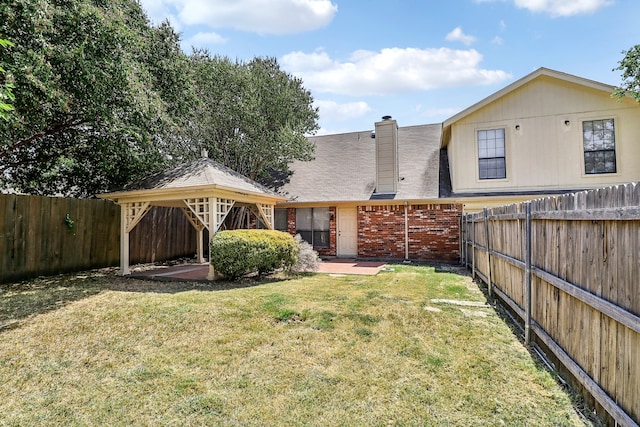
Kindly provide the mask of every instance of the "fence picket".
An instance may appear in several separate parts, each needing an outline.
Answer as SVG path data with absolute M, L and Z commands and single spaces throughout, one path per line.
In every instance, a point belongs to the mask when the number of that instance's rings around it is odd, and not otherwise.
M 11 214 L 9 211 L 12 197 L 0 197 L 0 255 L 4 255 L 0 257 L 0 281 L 3 281 L 5 277 L 9 275 L 9 270 L 11 263 L 10 255 L 13 238 L 12 232 L 10 229 L 12 222 Z
M 80 199 L 0 194 L 0 283 L 10 282 L 40 275 L 48 275 L 99 267 L 119 265 L 120 208 L 110 201 L 91 199 Z M 152 218 L 160 224 L 149 224 L 141 226 L 131 244 L 131 255 L 139 262 L 162 260 L 195 254 L 196 242 L 195 231 L 178 208 L 154 208 L 155 214 Z M 74 226 L 70 228 L 65 221 L 67 213 Z
M 525 342 L 529 342 L 527 329 L 532 330 L 531 340 L 541 340 L 561 361 L 617 422 L 623 425 L 637 425 L 640 417 L 640 293 L 637 286 L 640 273 L 640 184 L 629 184 L 537 200 L 524 204 L 499 207 L 471 216 L 465 215 L 465 247 L 478 248 L 478 255 L 487 257 L 471 264 L 483 281 L 491 280 L 495 294 L 505 301 L 525 322 Z M 475 223 L 482 220 L 486 223 L 484 232 L 476 234 Z M 493 235 L 490 245 L 487 237 Z
M 531 315 L 531 252 L 531 207 L 530 203 L 526 203 L 525 244 L 524 250 L 525 254 L 525 279 L 524 283 L 525 301 L 525 344 L 530 345 Z

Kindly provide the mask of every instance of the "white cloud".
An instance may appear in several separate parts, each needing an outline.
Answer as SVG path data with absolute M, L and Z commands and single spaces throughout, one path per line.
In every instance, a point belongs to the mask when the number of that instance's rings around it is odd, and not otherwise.
M 585 13 L 592 13 L 602 8 L 612 4 L 612 0 L 514 0 L 517 7 L 529 9 L 534 12 L 545 12 L 554 17 L 564 16 L 568 16 Z
M 337 6 L 329 0 L 241 0 L 179 0 L 179 16 L 182 22 L 188 25 L 200 24 L 207 25 L 212 28 L 230 28 L 262 34 L 291 34 L 314 30 L 325 26 L 329 24 L 337 12 Z M 168 2 L 173 0 L 162 0 Z
M 194 46 L 195 47 L 206 47 L 212 45 L 216 45 L 225 44 L 228 40 L 215 32 L 199 32 L 194 35 L 188 39 L 184 40 L 182 44 L 188 47 Z
M 182 26 L 177 15 L 177 10 L 175 5 L 181 1 L 179 0 L 139 0 L 142 6 L 152 23 L 157 25 L 166 19 L 170 22 L 173 28 L 177 31 L 182 31 Z
M 538 12 L 547 13 L 553 17 L 569 16 L 586 13 L 592 13 L 602 8 L 613 4 L 614 0 L 512 0 L 517 7 L 527 9 L 533 12 Z M 501 0 L 474 0 L 478 3 L 491 2 Z
M 305 86 L 315 92 L 343 94 L 355 96 L 405 93 L 428 90 L 438 88 L 483 85 L 501 83 L 512 76 L 503 70 L 488 70 L 477 67 L 482 59 L 482 55 L 475 50 L 454 50 L 446 48 L 430 49 L 402 48 L 388 48 L 378 52 L 361 50 L 354 52 L 348 61 L 333 60 L 326 52 L 321 51 L 308 54 L 303 52 L 293 52 L 286 55 L 280 61 L 283 69 L 301 78 Z
M 372 111 L 372 108 L 364 101 L 344 103 L 341 104 L 334 101 L 324 100 L 315 100 L 314 106 L 318 107 L 321 120 L 341 121 L 345 121 L 361 117 Z
M 504 41 L 500 36 L 496 36 L 492 39 L 491 43 L 497 45 L 501 45 L 505 42 Z
M 186 26 L 201 24 L 213 28 L 229 28 L 262 34 L 293 34 L 317 29 L 328 25 L 338 11 L 338 7 L 329 0 L 173 0 L 140 0 L 143 7 L 147 12 L 152 22 L 157 23 L 168 18 L 174 27 L 178 30 Z
M 447 34 L 445 38 L 448 41 L 459 41 L 466 45 L 470 45 L 476 41 L 476 37 L 464 34 L 461 27 L 457 27 Z

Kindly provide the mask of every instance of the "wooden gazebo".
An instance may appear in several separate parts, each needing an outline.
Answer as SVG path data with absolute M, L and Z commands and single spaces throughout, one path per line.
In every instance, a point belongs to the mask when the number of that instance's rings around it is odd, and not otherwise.
M 152 176 L 144 180 L 129 186 L 123 191 L 102 194 L 97 197 L 114 201 L 121 206 L 120 275 L 129 275 L 129 234 L 149 210 L 152 206 L 175 207 L 180 208 L 198 233 L 197 254 L 198 262 L 204 262 L 203 229 L 208 229 L 210 238 L 216 233 L 232 207 L 248 207 L 271 230 L 274 226 L 274 207 L 276 203 L 286 199 L 252 180 L 208 158 L 204 157 Z M 210 266 L 209 279 L 213 278 L 214 272 Z

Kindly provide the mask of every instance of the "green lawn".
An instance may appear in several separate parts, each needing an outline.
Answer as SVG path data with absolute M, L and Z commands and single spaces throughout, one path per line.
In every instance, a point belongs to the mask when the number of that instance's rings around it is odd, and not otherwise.
M 293 279 L 234 285 L 149 282 L 91 273 L 29 282 L 18 285 L 0 285 L 0 394 L 0 425 L 113 426 L 146 425 L 152 426 L 317 425 L 327 426 L 584 425 L 573 408 L 570 396 L 535 361 L 492 308 L 463 307 L 430 301 L 439 298 L 485 302 L 485 296 L 467 276 L 435 272 L 432 266 L 394 266 L 374 277 L 314 275 Z

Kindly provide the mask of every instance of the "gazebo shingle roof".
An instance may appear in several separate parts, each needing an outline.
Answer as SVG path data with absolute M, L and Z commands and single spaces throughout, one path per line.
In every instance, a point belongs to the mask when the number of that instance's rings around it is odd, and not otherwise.
M 241 191 L 246 191 L 254 193 L 264 193 L 270 195 L 276 195 L 273 191 L 262 185 L 238 173 L 227 167 L 208 158 L 202 158 L 179 165 L 172 169 L 158 173 L 126 187 L 124 191 L 173 189 L 202 186 L 215 185 Z

